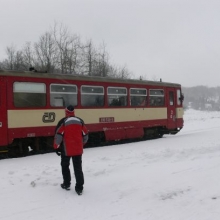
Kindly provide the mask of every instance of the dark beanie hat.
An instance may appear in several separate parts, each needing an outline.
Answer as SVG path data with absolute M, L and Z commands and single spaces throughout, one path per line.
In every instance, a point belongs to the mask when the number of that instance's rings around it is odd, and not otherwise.
M 71 105 L 70 104 L 67 108 L 67 110 L 71 112 L 74 111 L 74 107 Z
M 75 115 L 74 112 L 74 107 L 72 105 L 68 105 L 70 106 L 66 107 L 65 111 L 67 116 L 74 116 Z

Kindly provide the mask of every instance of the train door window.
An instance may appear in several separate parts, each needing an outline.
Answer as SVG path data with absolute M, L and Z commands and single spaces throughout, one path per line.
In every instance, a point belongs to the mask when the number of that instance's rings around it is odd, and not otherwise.
M 160 89 L 150 89 L 149 94 L 149 105 L 152 106 L 164 106 L 164 90 Z
M 127 89 L 123 87 L 108 87 L 108 106 L 127 106 Z
M 51 84 L 50 87 L 50 105 L 56 107 L 64 107 L 70 105 L 77 106 L 77 87 L 76 85 L 64 84 Z
M 100 86 L 88 86 L 85 85 L 81 86 L 81 105 L 86 107 L 87 106 L 93 107 L 104 106 L 104 88 Z
M 130 91 L 130 105 L 133 106 L 146 106 L 147 104 L 147 90 L 145 89 L 135 88 L 131 88 Z
M 181 105 L 184 99 L 184 95 L 182 93 L 180 89 L 177 89 L 177 105 Z
M 43 83 L 23 82 L 15 82 L 13 85 L 13 96 L 14 106 L 17 107 L 42 107 L 46 106 L 46 85 Z
M 173 91 L 169 91 L 169 100 L 170 106 L 173 106 L 174 104 L 174 95 Z

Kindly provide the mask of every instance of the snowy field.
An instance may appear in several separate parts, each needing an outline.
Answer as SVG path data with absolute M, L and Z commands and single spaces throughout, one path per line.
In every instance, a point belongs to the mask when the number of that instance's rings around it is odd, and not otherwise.
M 53 153 L 22 158 L 0 160 L 0 219 L 11 220 L 111 220 L 220 220 L 220 112 L 203 112 L 192 110 L 186 110 L 184 117 L 185 125 L 181 132 L 175 136 L 167 135 L 160 139 L 108 147 L 85 149 L 83 156 L 83 167 L 85 178 L 85 187 L 83 196 L 78 196 L 74 190 L 74 177 L 72 183 L 72 188 L 69 192 L 61 189 L 60 184 L 62 180 L 60 168 L 60 157 Z

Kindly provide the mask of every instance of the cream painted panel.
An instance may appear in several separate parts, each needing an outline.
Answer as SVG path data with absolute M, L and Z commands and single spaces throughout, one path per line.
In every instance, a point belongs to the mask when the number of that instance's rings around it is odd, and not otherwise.
M 176 108 L 176 118 L 183 118 L 184 113 L 183 108 Z
M 95 123 L 99 123 L 99 118 L 106 117 L 114 117 L 114 121 L 117 122 L 132 121 L 147 120 L 162 119 L 166 119 L 167 117 L 167 109 L 165 108 L 150 108 L 152 109 L 140 108 L 133 109 L 128 108 L 130 109 L 116 109 L 118 110 L 112 109 L 86 109 L 76 110 L 76 116 L 81 117 L 84 121 L 86 124 Z
M 114 122 L 135 121 L 145 120 L 166 119 L 167 117 L 167 108 L 148 108 L 150 109 L 142 108 L 133 108 L 131 109 L 76 109 L 75 112 L 76 116 L 82 118 L 86 124 L 90 124 L 99 123 L 99 118 L 110 117 L 114 117 Z M 49 109 L 47 110 L 8 110 L 8 128 L 18 128 L 18 127 L 22 128 L 27 127 L 52 126 L 56 126 L 58 122 L 61 118 L 65 116 L 65 110 L 59 110 Z M 44 113 L 54 112 L 56 116 L 54 122 L 50 122 L 46 123 L 42 120 Z
M 49 109 L 47 110 L 8 110 L 8 128 L 16 128 L 21 127 L 19 128 L 30 127 L 49 126 L 56 126 L 58 122 L 61 118 L 65 116 L 65 111 L 63 110 L 58 110 L 54 111 L 53 109 Z M 45 113 L 49 113 L 50 112 L 55 112 L 56 115 L 55 120 L 54 122 L 49 122 L 47 123 L 43 122 L 43 116 Z

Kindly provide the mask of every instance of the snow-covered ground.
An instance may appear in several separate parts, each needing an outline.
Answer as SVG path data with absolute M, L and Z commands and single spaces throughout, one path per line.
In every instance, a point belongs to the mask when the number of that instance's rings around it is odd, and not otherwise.
M 83 167 L 85 178 L 85 187 L 83 196 L 78 196 L 74 190 L 74 177 L 72 183 L 72 188 L 69 192 L 59 188 L 62 181 L 60 166 L 60 159 L 55 153 L 12 159 L 0 160 L 0 219 L 15 220 L 62 220 L 149 220 L 220 220 L 220 112 L 203 112 L 192 110 L 187 110 L 184 115 L 185 125 L 181 132 L 175 136 L 167 135 L 160 139 L 122 145 L 85 149 L 83 156 Z

